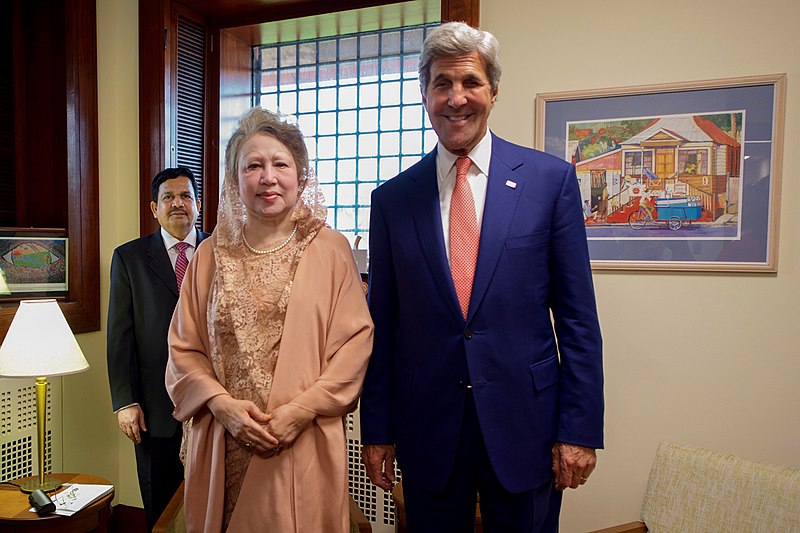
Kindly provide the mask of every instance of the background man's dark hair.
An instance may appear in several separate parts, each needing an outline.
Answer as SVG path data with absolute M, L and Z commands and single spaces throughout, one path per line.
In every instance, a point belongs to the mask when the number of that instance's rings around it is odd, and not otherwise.
M 197 183 L 193 174 L 187 167 L 178 167 L 174 168 L 166 168 L 155 176 L 152 182 L 151 188 L 152 202 L 158 202 L 158 194 L 160 186 L 163 182 L 180 177 L 184 177 L 188 178 L 193 188 L 195 200 L 199 197 L 199 192 Z

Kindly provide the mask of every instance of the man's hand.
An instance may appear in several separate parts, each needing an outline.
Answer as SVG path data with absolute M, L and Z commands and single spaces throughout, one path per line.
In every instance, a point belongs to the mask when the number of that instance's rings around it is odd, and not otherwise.
M 134 405 L 122 409 L 117 412 L 118 424 L 122 432 L 135 444 L 140 444 L 141 440 L 141 431 L 147 432 L 143 411 L 139 405 Z
M 364 445 L 362 448 L 362 462 L 365 466 L 369 478 L 372 483 L 386 491 L 391 491 L 393 485 L 395 480 L 394 471 L 395 449 L 395 445 Z
M 207 406 L 217 421 L 222 424 L 229 433 L 244 447 L 258 454 L 267 456 L 272 455 L 279 444 L 278 439 L 267 431 L 264 427 L 271 421 L 271 416 L 264 413 L 250 400 L 238 400 L 227 394 L 222 394 L 212 398 L 207 402 Z
M 586 482 L 594 469 L 596 465 L 596 453 L 594 449 L 581 446 L 557 442 L 552 449 L 552 467 L 555 477 L 555 486 L 557 490 L 563 490 L 568 487 L 574 489 Z

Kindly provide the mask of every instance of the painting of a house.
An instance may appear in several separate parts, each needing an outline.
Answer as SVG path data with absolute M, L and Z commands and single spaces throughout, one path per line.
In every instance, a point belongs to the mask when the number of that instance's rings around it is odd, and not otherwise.
M 588 227 L 601 224 L 607 227 L 626 223 L 631 209 L 637 209 L 643 192 L 655 198 L 690 198 L 703 208 L 699 222 L 708 226 L 737 225 L 740 194 L 744 113 L 740 110 L 721 113 L 673 115 L 575 123 L 567 123 L 567 159 L 575 163 Z

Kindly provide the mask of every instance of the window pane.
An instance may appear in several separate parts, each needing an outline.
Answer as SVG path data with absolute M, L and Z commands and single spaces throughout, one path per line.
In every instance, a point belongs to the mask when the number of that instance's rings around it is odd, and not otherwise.
M 322 160 L 318 162 L 317 173 L 318 178 L 321 183 L 330 183 L 335 181 L 335 161 L 329 160 Z M 335 196 L 335 188 L 330 189 L 324 189 L 330 191 L 330 193 L 326 192 L 325 196 L 330 206 Z
M 316 96 L 317 92 L 314 90 L 306 90 L 299 93 L 298 111 L 301 113 L 305 113 L 312 112 L 316 111 Z
M 379 35 L 374 33 L 370 34 L 362 35 L 360 39 L 360 57 L 375 57 L 379 56 Z
M 317 63 L 316 48 L 316 42 L 308 42 L 300 45 L 299 48 L 299 63 L 302 65 L 315 64 Z
M 341 38 L 339 42 L 339 60 L 352 59 L 357 57 L 357 37 L 347 37 L 345 38 Z
M 423 122 L 423 109 L 421 105 L 413 105 L 411 106 L 404 106 L 402 109 L 402 129 L 421 129 Z
M 338 131 L 336 130 L 337 118 L 337 113 L 333 112 L 328 112 L 326 113 L 320 113 L 318 117 L 318 130 L 319 134 L 334 134 Z
M 319 90 L 319 110 L 331 110 L 336 109 L 337 105 L 336 90 L 335 88 L 328 88 Z
M 357 154 L 356 149 L 356 135 L 340 135 L 338 139 L 338 147 L 337 156 L 341 158 L 348 157 L 356 157 Z M 353 167 L 351 174 L 354 175 L 355 167 Z
M 301 130 L 307 141 L 309 140 L 308 138 L 316 135 L 316 116 L 315 112 L 310 114 L 300 115 L 298 119 L 298 125 Z
M 297 93 L 293 92 L 284 92 L 279 95 L 279 99 L 278 103 L 280 113 L 291 115 L 297 113 Z
M 337 178 L 339 182 L 356 182 L 356 175 L 357 159 L 339 159 L 337 167 Z M 341 147 L 341 140 L 340 145 Z
M 422 154 L 422 132 L 417 131 L 402 132 L 402 150 L 403 154 Z
M 280 66 L 285 68 L 286 67 L 292 67 L 296 65 L 296 51 L 297 49 L 295 45 L 287 45 L 280 48 Z
M 381 86 L 381 105 L 396 105 L 400 103 L 400 96 L 401 84 L 398 82 L 392 82 L 390 83 L 383 83 Z
M 330 158 L 332 159 L 336 157 L 336 138 L 332 136 L 326 137 L 318 137 L 318 158 Z
M 378 84 L 368 84 L 366 85 L 362 85 L 359 89 L 359 103 L 362 108 L 369 107 L 377 107 L 378 103 Z
M 355 184 L 341 184 L 337 186 L 337 196 L 336 200 L 338 205 L 355 205 Z
M 318 55 L 320 63 L 329 62 L 335 62 L 337 58 L 336 54 L 337 42 L 335 39 L 328 39 L 319 41 L 319 48 Z
M 377 158 L 361 158 L 358 162 L 358 179 L 362 182 L 370 182 L 377 181 L 378 177 L 378 162 Z
M 274 69 L 278 67 L 277 60 L 277 48 L 271 47 L 263 47 L 261 50 L 261 69 Z
M 338 106 L 339 109 L 353 109 L 357 107 L 358 103 L 358 89 L 354 86 L 346 86 L 339 89 Z
M 398 107 L 392 107 L 390 108 L 382 108 L 380 111 L 380 131 L 395 131 L 400 129 L 400 112 Z
M 398 53 L 401 51 L 401 40 L 399 31 L 391 31 L 383 34 L 381 39 L 382 45 L 382 53 L 385 55 L 389 54 Z
M 338 131 L 340 134 L 355 133 L 357 130 L 357 112 L 353 110 L 354 111 L 339 111 L 339 120 Z
M 399 134 L 396 132 L 391 132 L 389 133 L 381 133 L 379 138 L 380 148 L 380 156 L 386 156 L 397 155 L 400 153 L 399 148 Z
M 378 138 L 377 134 L 363 134 L 359 136 L 359 149 L 358 153 L 359 157 L 372 157 L 378 155 Z
M 362 109 L 359 113 L 359 130 L 365 132 L 369 132 L 378 130 L 378 109 Z

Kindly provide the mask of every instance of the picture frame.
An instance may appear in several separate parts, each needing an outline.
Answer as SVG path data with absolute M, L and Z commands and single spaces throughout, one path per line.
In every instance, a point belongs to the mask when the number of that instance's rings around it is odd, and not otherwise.
M 574 163 L 580 187 L 592 268 L 598 270 L 633 270 L 766 272 L 777 272 L 780 190 L 785 106 L 786 74 L 771 75 L 537 94 L 535 98 L 535 148 Z
M 66 229 L 0 227 L 0 301 L 12 301 L 32 297 L 52 297 L 67 296 L 69 288 L 68 284 L 69 274 L 68 240 Z

